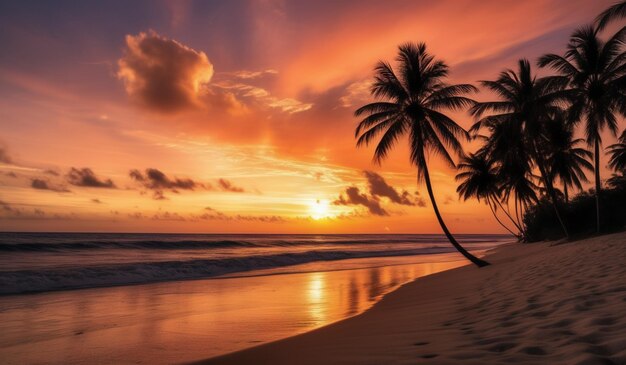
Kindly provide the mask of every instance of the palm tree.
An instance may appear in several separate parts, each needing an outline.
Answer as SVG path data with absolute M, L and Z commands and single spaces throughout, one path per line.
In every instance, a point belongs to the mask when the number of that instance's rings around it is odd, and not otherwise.
M 525 230 L 522 221 L 523 212 L 531 205 L 538 202 L 537 193 L 538 187 L 535 183 L 536 177 L 532 172 L 532 159 L 529 155 L 527 146 L 523 138 L 519 138 L 519 124 L 512 118 L 498 122 L 491 121 L 482 125 L 490 131 L 489 137 L 484 137 L 486 142 L 480 151 L 497 166 L 497 177 L 500 185 L 501 201 L 505 203 L 504 208 L 500 203 L 500 206 L 508 217 L 518 229 L 524 238 Z M 514 210 L 511 214 L 509 208 L 511 199 L 513 199 Z
M 426 158 L 430 154 L 437 154 L 452 167 L 456 166 L 448 150 L 462 155 L 462 147 L 459 139 L 468 139 L 468 133 L 443 112 L 447 110 L 459 110 L 472 105 L 475 101 L 462 95 L 477 90 L 472 85 L 466 84 L 449 85 L 445 82 L 448 72 L 448 66 L 442 61 L 429 54 L 424 43 L 415 44 L 408 43 L 400 46 L 397 58 L 398 67 L 395 71 L 389 63 L 380 61 L 375 68 L 375 77 L 371 92 L 378 100 L 355 110 L 355 116 L 365 116 L 358 125 L 355 132 L 358 146 L 367 145 L 380 135 L 374 154 L 374 162 L 381 163 L 401 136 L 409 135 L 410 161 L 417 169 L 418 183 L 423 181 L 426 185 L 429 196 L 438 221 L 444 233 L 455 248 L 470 261 L 479 267 L 487 266 L 487 262 L 472 255 L 458 243 L 447 228 L 439 211 L 434 195 Z
M 477 154 L 470 154 L 462 158 L 457 167 L 460 172 L 456 175 L 455 179 L 460 182 L 456 190 L 460 197 L 465 201 L 471 198 L 475 198 L 479 201 L 484 200 L 488 205 L 494 217 L 499 224 L 513 235 L 520 237 L 522 232 L 516 234 L 506 225 L 500 220 L 497 214 L 497 210 L 501 196 L 499 182 L 499 178 L 497 169 L 493 162 L 488 159 L 483 151 L 479 150 Z M 514 225 L 519 229 L 515 222 L 513 221 Z
M 616 3 L 612 6 L 607 9 L 598 16 L 595 21 L 597 29 L 601 31 L 605 28 L 607 24 L 614 20 L 626 17 L 626 1 Z
M 626 129 L 618 139 L 618 143 L 609 146 L 608 149 L 611 156 L 609 162 L 609 166 L 617 172 L 626 173 Z
M 574 130 L 564 122 L 561 117 L 547 123 L 547 137 L 545 150 L 549 151 L 547 162 L 552 181 L 559 179 L 563 187 L 563 191 L 565 202 L 569 202 L 569 189 L 573 187 L 582 190 L 582 182 L 587 182 L 585 171 L 593 171 L 593 166 L 589 161 L 593 154 L 578 145 L 584 142 L 583 138 L 574 139 Z
M 562 91 L 567 81 L 562 77 L 546 77 L 538 79 L 532 75 L 530 64 L 525 58 L 518 61 L 518 71 L 508 70 L 502 71 L 496 81 L 481 81 L 482 85 L 499 96 L 499 100 L 477 103 L 471 108 L 471 112 L 478 120 L 471 129 L 477 131 L 484 127 L 490 129 L 499 153 L 504 156 L 506 167 L 512 170 L 508 172 L 514 180 L 504 186 L 513 186 L 517 184 L 522 196 L 522 202 L 527 203 L 536 200 L 536 196 L 528 191 L 532 183 L 530 178 L 533 162 L 539 170 L 541 180 L 551 201 L 566 238 L 570 237 L 558 206 L 558 201 L 551 177 L 548 173 L 543 145 L 540 141 L 545 138 L 545 125 L 558 109 L 557 104 L 566 100 L 568 95 Z
M 613 135 L 617 134 L 617 114 L 626 115 L 626 97 L 624 93 L 626 76 L 626 53 L 622 48 L 626 32 L 626 26 L 605 42 L 598 37 L 598 31 L 591 26 L 584 26 L 575 31 L 571 37 L 564 56 L 550 54 L 542 56 L 538 62 L 541 67 L 549 66 L 568 79 L 570 83 L 570 93 L 572 97 L 572 104 L 568 111 L 568 122 L 576 124 L 584 119 L 586 140 L 589 146 L 594 146 L 594 159 L 597 230 L 600 231 L 600 199 L 601 189 L 600 164 L 600 146 L 602 142 L 601 133 L 604 129 L 608 129 Z

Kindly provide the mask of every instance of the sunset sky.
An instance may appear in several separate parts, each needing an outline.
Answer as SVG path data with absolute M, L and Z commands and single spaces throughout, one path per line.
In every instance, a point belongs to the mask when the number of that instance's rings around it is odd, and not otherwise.
M 398 1 L 0 1 L 0 230 L 29 231 L 340 233 L 440 233 L 425 187 L 416 185 L 416 173 L 409 163 L 404 140 L 380 167 L 372 162 L 373 148 L 355 148 L 353 110 L 372 100 L 367 91 L 378 59 L 393 59 L 399 43 L 426 41 L 430 51 L 450 64 L 452 83 L 492 79 L 523 56 L 533 60 L 547 52 L 561 53 L 573 29 L 590 21 L 614 1 L 553 0 L 519 1 L 488 0 Z M 434 157 L 430 159 L 435 193 L 444 217 L 454 233 L 502 232 L 486 206 L 475 201 L 462 202 L 457 198 L 454 172 Z M 456 113 L 458 123 L 467 128 L 474 122 L 470 116 Z

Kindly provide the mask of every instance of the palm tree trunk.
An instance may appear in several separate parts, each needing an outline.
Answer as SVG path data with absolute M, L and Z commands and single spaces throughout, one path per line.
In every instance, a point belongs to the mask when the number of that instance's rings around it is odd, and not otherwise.
M 558 202 L 551 180 L 548 175 L 542 160 L 539 156 L 540 156 L 536 145 L 534 146 L 535 152 L 535 160 L 539 168 L 542 179 L 555 211 L 555 213 L 564 233 L 567 240 L 569 240 L 569 233 L 567 229 L 564 221 L 560 213 L 558 206 Z
M 568 193 L 567 183 L 566 185 L 564 182 L 563 187 L 564 196 L 566 204 L 570 203 L 569 202 L 569 198 Z
M 505 214 L 509 219 L 516 227 L 521 234 L 523 233 L 523 230 L 521 226 L 519 226 L 511 216 L 509 212 L 507 212 L 508 207 L 505 209 L 501 203 L 496 199 L 493 200 L 500 206 L 500 207 Z M 506 204 L 508 205 L 508 203 Z
M 595 186 L 596 214 L 597 232 L 599 233 L 601 228 L 600 215 L 600 198 L 599 198 L 601 191 L 600 165 L 600 154 L 599 141 L 596 137 L 595 144 L 595 153 L 594 157 L 595 167 Z
M 503 223 L 498 217 L 496 211 L 493 207 L 491 202 L 489 198 L 486 198 L 487 202 L 494 217 L 499 224 L 509 232 L 515 236 L 518 237 L 520 236 L 517 234 L 516 234 L 504 224 Z
M 425 181 L 430 199 L 438 221 L 444 233 L 453 246 L 466 258 L 479 267 L 483 267 L 489 265 L 489 263 L 481 259 L 476 257 L 464 249 L 455 239 L 449 231 L 442 218 L 437 205 L 435 199 L 431 183 L 427 166 L 424 163 L 424 169 L 423 169 Z

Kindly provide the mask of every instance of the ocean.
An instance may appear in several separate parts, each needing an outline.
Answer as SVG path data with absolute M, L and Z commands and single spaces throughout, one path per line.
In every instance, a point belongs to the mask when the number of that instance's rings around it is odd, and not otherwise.
M 427 255 L 455 252 L 444 235 L 428 234 L 392 234 L 370 235 L 356 234 L 334 235 L 253 234 L 123 234 L 101 233 L 0 233 L 0 295 L 6 295 L 63 290 L 221 277 L 226 275 L 237 276 L 257 275 L 259 270 L 283 268 L 296 273 L 303 264 L 317 264 L 316 271 L 332 266 L 333 271 L 343 269 L 342 261 L 354 263 L 351 259 Z M 512 235 L 474 235 L 464 234 L 455 236 L 468 250 L 486 250 L 499 244 L 512 241 Z

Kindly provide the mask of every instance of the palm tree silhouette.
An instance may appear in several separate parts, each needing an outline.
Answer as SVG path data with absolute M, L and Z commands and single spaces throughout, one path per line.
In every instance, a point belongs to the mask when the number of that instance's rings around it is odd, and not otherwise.
M 365 116 L 358 125 L 355 132 L 358 146 L 367 145 L 380 135 L 374 154 L 374 162 L 381 163 L 401 136 L 408 135 L 410 151 L 410 161 L 417 169 L 417 182 L 425 182 L 430 199 L 438 221 L 444 233 L 455 248 L 470 261 L 479 267 L 487 266 L 489 263 L 471 254 L 458 243 L 447 228 L 439 211 L 434 195 L 427 162 L 427 155 L 435 153 L 451 166 L 456 166 L 447 148 L 458 154 L 462 154 L 462 147 L 459 139 L 468 139 L 468 133 L 448 116 L 443 114 L 443 110 L 459 110 L 472 105 L 475 101 L 462 95 L 477 90 L 472 85 L 466 84 L 449 85 L 444 81 L 448 73 L 448 66 L 442 61 L 429 54 L 424 43 L 407 43 L 399 46 L 397 73 L 388 62 L 380 61 L 375 68 L 375 79 L 370 93 L 379 100 L 355 110 L 355 117 Z
M 479 201 L 484 200 L 488 205 L 494 217 L 499 224 L 513 235 L 521 237 L 521 228 L 513 221 L 520 233 L 514 232 L 500 220 L 497 214 L 498 205 L 502 208 L 500 203 L 501 195 L 501 189 L 499 185 L 499 178 L 497 169 L 493 161 L 489 160 L 484 152 L 479 150 L 477 154 L 470 154 L 462 158 L 457 167 L 459 171 L 455 178 L 460 183 L 457 188 L 457 192 L 464 201 L 474 197 Z
M 537 198 L 528 190 L 533 187 L 530 177 L 533 163 L 538 167 L 542 182 L 551 201 L 566 238 L 570 237 L 558 205 L 558 201 L 548 169 L 542 142 L 545 137 L 545 125 L 558 109 L 557 104 L 567 99 L 568 95 L 563 90 L 568 81 L 561 77 L 546 77 L 538 79 L 532 75 L 530 64 L 525 58 L 518 61 L 518 71 L 508 70 L 502 71 L 496 81 L 481 81 L 482 85 L 499 96 L 499 100 L 477 103 L 471 108 L 471 112 L 478 120 L 471 129 L 477 131 L 484 127 L 490 129 L 493 138 L 497 139 L 497 150 L 505 164 L 505 173 L 515 180 L 504 186 L 517 186 L 522 196 L 518 197 L 524 205 L 533 201 Z
M 549 152 L 547 162 L 552 180 L 560 180 L 563 187 L 563 192 L 566 203 L 569 202 L 569 189 L 574 187 L 581 191 L 582 189 L 582 182 L 587 182 L 585 171 L 593 171 L 593 166 L 589 161 L 594 155 L 585 149 L 577 146 L 584 142 L 583 138 L 574 139 L 574 132 L 570 125 L 569 127 L 562 118 L 558 117 L 547 124 L 546 133 L 547 137 L 545 150 Z M 558 116 L 563 116 L 561 112 Z
M 505 203 L 504 207 L 500 205 L 507 216 L 519 230 L 524 238 L 525 230 L 522 221 L 523 212 L 531 205 L 538 202 L 536 192 L 538 188 L 535 183 L 536 177 L 532 173 L 532 159 L 528 153 L 526 143 L 523 138 L 519 138 L 519 125 L 515 119 L 507 118 L 500 120 L 496 118 L 484 122 L 480 125 L 490 131 L 489 137 L 479 136 L 486 141 L 479 153 L 484 154 L 493 163 L 497 165 L 498 179 L 502 196 L 501 200 Z M 509 203 L 512 197 L 514 202 L 514 213 L 509 212 Z M 479 124 L 475 124 L 473 131 L 477 130 Z
M 565 55 L 548 54 L 541 57 L 538 64 L 542 67 L 549 66 L 568 79 L 570 83 L 571 106 L 568 111 L 568 122 L 576 124 L 585 119 L 585 132 L 587 144 L 594 147 L 595 183 L 597 231 L 600 232 L 600 197 L 601 192 L 600 163 L 600 146 L 602 142 L 601 133 L 606 127 L 613 135 L 617 134 L 617 123 L 616 114 L 626 115 L 626 96 L 624 92 L 626 83 L 626 52 L 622 47 L 626 33 L 626 27 L 622 28 L 605 42 L 598 37 L 598 31 L 591 26 L 585 26 L 576 30 L 572 35 L 567 47 Z
M 596 26 L 599 31 L 603 30 L 607 25 L 609 23 L 614 20 L 626 17 L 626 1 L 621 1 L 623 2 L 618 2 L 613 5 L 600 14 L 595 20 Z

